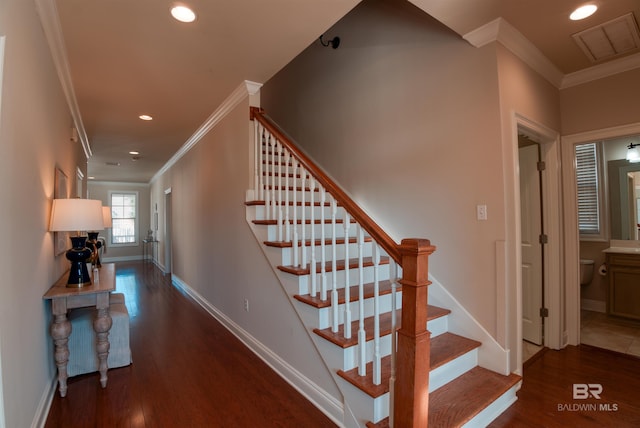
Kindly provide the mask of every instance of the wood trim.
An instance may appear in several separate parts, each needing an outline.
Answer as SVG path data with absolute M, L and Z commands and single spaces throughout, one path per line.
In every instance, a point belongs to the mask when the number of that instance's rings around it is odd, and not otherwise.
M 398 244 L 363 210 L 321 169 L 305 154 L 291 142 L 289 138 L 282 132 L 266 117 L 262 109 L 255 107 L 251 107 L 250 112 L 250 116 L 251 120 L 256 120 L 281 142 L 287 148 L 306 170 L 310 172 L 314 177 L 347 211 L 387 253 L 392 258 L 397 262 L 401 264 L 401 258 Z

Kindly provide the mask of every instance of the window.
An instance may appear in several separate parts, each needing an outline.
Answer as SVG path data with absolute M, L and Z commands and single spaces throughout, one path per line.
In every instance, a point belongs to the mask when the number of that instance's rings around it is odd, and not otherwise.
M 112 226 L 111 235 L 111 244 L 137 244 L 137 225 L 138 221 L 137 214 L 137 193 L 133 192 L 129 193 L 121 192 L 117 193 L 113 192 L 111 196 Z
M 583 237 L 589 237 L 596 238 L 600 237 L 602 231 L 601 224 L 602 218 L 600 205 L 601 185 L 599 170 L 599 152 L 597 143 L 575 145 L 577 190 L 578 198 L 578 222 L 580 235 Z

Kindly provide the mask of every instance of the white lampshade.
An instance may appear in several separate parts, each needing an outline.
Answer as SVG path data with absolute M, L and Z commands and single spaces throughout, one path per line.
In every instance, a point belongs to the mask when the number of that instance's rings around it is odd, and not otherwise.
M 111 211 L 110 207 L 106 206 L 102 206 L 103 224 L 104 228 L 112 227 L 112 220 Z
M 104 229 L 102 208 L 102 204 L 100 200 L 78 199 L 53 199 L 49 231 L 95 231 Z
M 639 147 L 640 145 L 636 144 L 630 144 L 627 151 L 626 160 L 633 163 L 640 162 L 640 151 Z

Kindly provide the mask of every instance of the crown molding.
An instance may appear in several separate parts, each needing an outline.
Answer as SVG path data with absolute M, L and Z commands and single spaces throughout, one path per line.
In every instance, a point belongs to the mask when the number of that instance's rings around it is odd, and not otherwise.
M 610 76 L 635 69 L 640 68 L 640 53 L 636 53 L 628 56 L 597 65 L 572 73 L 565 75 L 560 88 L 563 89 L 579 85 Z
M 74 90 L 64 39 L 60 23 L 55 0 L 35 0 L 36 7 L 52 56 L 55 67 L 77 132 L 87 160 L 92 156 L 92 152 L 84 126 Z
M 515 28 L 504 19 L 500 17 L 462 36 L 466 40 L 471 44 L 478 48 L 495 41 L 499 42 L 510 51 L 535 70 L 556 87 L 560 87 L 564 75 L 552 62 L 543 55 L 541 51 Z
M 250 81 L 244 81 L 233 91 L 194 133 L 157 173 L 156 173 L 149 182 L 153 182 L 168 170 L 193 147 L 231 111 L 242 101 L 248 96 L 256 94 L 262 86 L 262 84 Z
M 562 89 L 583 84 L 630 70 L 640 68 L 640 53 L 632 55 L 590 67 L 586 69 L 564 75 L 539 49 L 503 18 L 498 18 L 461 36 L 475 47 L 479 48 L 493 42 L 499 42 L 510 51 L 517 56 L 556 87 Z

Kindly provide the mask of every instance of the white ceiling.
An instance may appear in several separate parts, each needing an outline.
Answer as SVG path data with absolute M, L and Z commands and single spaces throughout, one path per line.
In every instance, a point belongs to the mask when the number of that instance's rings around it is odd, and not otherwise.
M 199 16 L 193 24 L 186 24 L 174 21 L 168 13 L 172 0 L 36 0 L 81 138 L 90 148 L 88 173 L 97 180 L 147 182 L 185 143 L 222 102 L 245 80 L 264 83 L 355 6 L 360 0 L 186 0 Z M 568 21 L 568 14 L 585 0 L 410 0 L 417 6 L 463 36 L 501 17 L 540 50 L 555 74 L 569 76 L 601 64 L 591 62 L 574 41 L 572 34 L 632 12 L 637 20 L 640 16 L 640 0 L 596 0 L 600 7 L 595 15 L 583 21 Z M 640 66 L 640 53 L 636 50 L 622 55 L 635 66 Z M 141 114 L 153 115 L 154 120 L 146 123 L 137 118 Z M 140 151 L 140 159 L 134 162 L 128 152 L 132 150 Z M 120 163 L 111 167 L 105 163 Z

